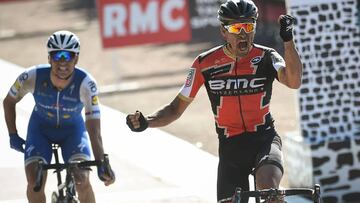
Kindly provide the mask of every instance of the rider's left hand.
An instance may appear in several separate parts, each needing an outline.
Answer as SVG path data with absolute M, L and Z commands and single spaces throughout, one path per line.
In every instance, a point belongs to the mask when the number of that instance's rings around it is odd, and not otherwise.
M 295 22 L 295 18 L 293 16 L 289 15 L 281 15 L 280 17 L 279 15 L 279 20 L 278 20 L 280 24 L 280 35 L 284 42 L 291 41 L 293 38 L 293 26 Z
M 103 181 L 106 186 L 110 185 L 114 183 L 116 178 L 115 179 L 115 174 L 111 168 L 110 165 L 106 166 L 105 164 L 101 164 L 97 169 L 98 176 L 101 181 Z

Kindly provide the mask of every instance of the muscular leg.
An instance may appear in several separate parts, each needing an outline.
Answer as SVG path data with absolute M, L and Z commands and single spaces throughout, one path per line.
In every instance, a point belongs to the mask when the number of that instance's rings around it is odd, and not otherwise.
M 263 164 L 256 172 L 256 188 L 259 189 L 278 188 L 279 188 L 280 182 L 283 174 L 279 167 L 275 166 L 277 165 L 269 164 Z
M 261 160 L 259 164 L 255 174 L 256 184 L 256 189 L 260 189 L 279 188 L 280 182 L 283 175 L 282 157 L 281 146 L 282 148 L 281 139 L 279 136 L 274 136 L 276 137 L 271 138 L 271 144 L 262 148 L 264 150 L 260 153 L 259 160 Z M 274 202 L 284 202 L 283 199 L 279 199 L 279 201 Z M 275 201 L 270 201 L 271 203 Z
M 260 150 L 257 160 L 259 160 L 256 171 L 255 175 L 256 179 L 256 188 L 259 189 L 278 188 L 283 174 L 283 165 L 281 148 L 282 148 L 281 138 L 277 135 L 275 131 L 269 131 L 276 134 L 275 136 L 265 135 L 270 137 L 269 138 Z
M 92 203 L 96 203 L 94 193 L 92 187 L 90 183 L 89 176 L 89 170 L 86 170 L 76 169 L 73 171 L 76 185 L 76 190 L 77 190 L 80 202 Z
M 256 188 L 259 189 L 279 188 L 280 183 L 282 176 L 282 172 L 279 167 L 276 166 L 272 164 L 264 164 L 257 170 L 256 175 Z M 285 202 L 283 198 L 284 197 L 279 197 L 279 199 L 277 200 L 271 201 L 268 203 L 283 203 Z
M 46 201 L 46 197 L 44 191 L 47 175 L 47 174 L 45 171 L 43 174 L 43 184 L 41 190 L 38 192 L 34 192 L 33 189 L 35 185 L 36 177 L 36 172 L 38 167 L 38 163 L 37 162 L 33 162 L 26 165 L 25 170 L 26 175 L 28 184 L 27 185 L 27 196 L 29 203 L 45 203 Z

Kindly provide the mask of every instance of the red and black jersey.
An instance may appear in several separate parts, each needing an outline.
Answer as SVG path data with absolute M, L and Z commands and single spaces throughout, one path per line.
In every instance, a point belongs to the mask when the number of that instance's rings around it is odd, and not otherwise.
M 263 131 L 269 128 L 273 125 L 273 119 L 269 111 L 269 106 L 272 93 L 272 84 L 275 77 L 277 80 L 277 72 L 281 67 L 285 67 L 284 59 L 274 50 L 270 48 L 254 44 L 249 54 L 245 57 L 237 59 L 228 51 L 225 45 L 219 46 L 200 54 L 195 60 L 189 71 L 186 81 L 181 90 L 179 95 L 181 99 L 191 100 L 195 97 L 200 87 L 204 84 L 206 88 L 211 104 L 216 124 L 216 128 L 219 138 L 239 135 L 245 132 L 258 132 Z

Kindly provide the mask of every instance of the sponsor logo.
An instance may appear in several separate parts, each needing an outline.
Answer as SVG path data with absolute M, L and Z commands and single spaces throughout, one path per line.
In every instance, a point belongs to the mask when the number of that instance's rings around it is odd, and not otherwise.
M 213 67 L 208 69 L 202 70 L 203 75 L 206 77 L 213 77 L 217 75 L 219 75 L 226 74 L 231 72 L 232 64 L 230 63 L 228 64 L 226 64 L 221 66 Z
M 62 110 L 65 112 L 74 112 L 78 111 L 78 107 L 71 108 L 67 108 L 63 107 Z
M 72 94 L 74 90 L 75 86 L 73 83 L 70 88 L 70 94 Z
M 210 90 L 213 94 L 220 95 L 225 95 L 229 96 L 247 94 L 254 94 L 265 91 L 264 90 L 265 82 L 266 82 L 266 78 L 228 78 L 224 79 L 216 79 L 208 81 L 209 86 Z
M 111 47 L 149 43 L 162 43 L 186 41 L 191 40 L 191 28 L 188 9 L 188 0 L 133 0 L 98 0 L 97 2 L 99 11 L 98 12 L 101 34 L 104 48 Z
M 186 87 L 190 87 L 192 84 L 195 73 L 195 69 L 193 68 L 191 68 L 186 79 L 185 85 Z
M 81 141 L 81 143 L 76 146 L 79 148 L 80 152 L 83 152 L 87 145 L 87 140 L 84 138 L 82 138 Z
M 64 120 L 65 119 L 68 119 L 72 116 L 68 114 L 64 114 L 66 115 L 63 115 Z
M 96 92 L 97 91 L 97 87 L 95 83 L 96 82 L 90 81 L 89 80 L 88 84 L 91 91 L 92 92 Z
M 279 63 L 285 63 L 285 62 L 281 56 L 277 53 L 273 53 L 273 55 L 271 55 L 272 60 L 274 64 Z
M 47 94 L 45 93 L 47 92 L 36 91 L 36 95 L 47 98 L 53 98 L 54 96 L 55 95 Z
M 57 110 L 59 109 L 65 112 L 74 112 L 78 111 L 78 107 L 70 108 L 65 107 L 62 105 L 60 104 L 58 107 L 56 104 L 50 105 L 39 103 L 36 104 L 36 109 L 39 108 L 41 108 L 47 110 Z
M 50 112 L 47 112 L 47 116 L 51 118 L 55 117 L 53 116 L 55 115 Z
M 35 148 L 34 145 L 30 145 L 26 150 L 26 152 L 28 155 L 29 156 L 30 156 L 32 152 Z
M 254 65 L 256 65 L 261 61 L 262 57 L 258 56 L 254 57 L 252 60 L 251 58 L 251 63 Z
M 92 96 L 92 105 L 98 105 L 98 96 L 96 95 L 94 96 Z
M 15 85 L 13 85 L 16 90 L 19 91 L 21 87 L 21 85 L 19 81 L 18 80 L 13 84 Z
M 62 98 L 62 99 L 66 101 L 77 102 L 77 99 L 72 97 L 68 97 L 64 95 Z
M 19 77 L 19 80 L 21 83 L 28 79 L 28 73 L 24 72 L 26 73 L 22 73 Z

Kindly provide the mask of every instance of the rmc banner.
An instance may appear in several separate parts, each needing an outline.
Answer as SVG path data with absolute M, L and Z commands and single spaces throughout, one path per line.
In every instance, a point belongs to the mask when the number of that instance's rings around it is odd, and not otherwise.
M 191 38 L 191 31 L 188 8 L 188 0 L 135 0 L 99 0 L 97 1 L 101 35 L 104 48 L 115 47 L 148 43 L 159 43 L 180 42 L 189 41 Z
M 306 143 L 310 145 L 312 159 L 314 183 L 321 183 L 324 203 L 337 203 L 360 202 L 360 28 L 358 23 L 359 15 L 357 0 L 288 0 L 288 7 L 292 15 L 296 16 L 297 20 L 295 31 L 296 44 L 302 59 L 304 67 L 303 80 L 300 92 L 300 110 L 302 135 Z
M 102 43 L 104 48 L 118 47 L 130 45 L 138 45 L 148 43 L 153 43 L 196 42 L 202 42 L 211 43 L 216 46 L 224 42 L 219 29 L 220 22 L 217 19 L 217 12 L 221 3 L 227 0 L 129 0 L 97 0 L 97 5 Z M 276 48 L 278 51 L 282 52 L 280 44 L 276 37 L 278 36 L 277 19 L 279 15 L 284 13 L 284 3 L 277 0 L 269 0 L 265 1 L 259 0 L 253 0 L 261 11 L 258 22 L 257 32 L 262 33 L 266 33 L 266 35 L 258 35 L 254 38 L 257 43 Z

